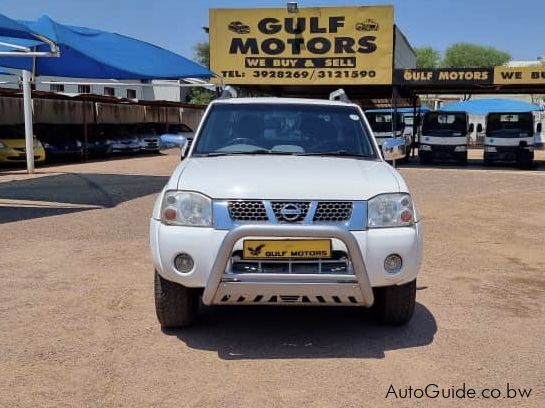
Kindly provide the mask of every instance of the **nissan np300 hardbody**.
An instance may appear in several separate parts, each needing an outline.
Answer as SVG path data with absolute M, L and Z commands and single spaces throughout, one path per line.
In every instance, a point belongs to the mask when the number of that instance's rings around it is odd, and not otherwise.
M 463 164 L 467 164 L 468 158 L 468 153 L 469 135 L 473 130 L 473 125 L 468 125 L 468 114 L 464 112 L 433 111 L 424 113 L 419 147 L 418 152 L 421 162 L 426 163 L 433 159 L 453 159 L 458 161 Z
M 415 306 L 416 280 L 421 261 L 421 229 L 418 212 L 406 184 L 397 171 L 384 160 L 363 112 L 356 104 L 335 101 L 273 98 L 232 98 L 212 102 L 206 111 L 189 153 L 177 167 L 155 204 L 150 229 L 151 252 L 155 269 L 155 300 L 158 319 L 163 328 L 180 327 L 190 324 L 197 314 L 200 299 L 206 305 L 326 305 L 372 307 L 383 322 L 395 324 L 406 323 L 411 317 Z M 402 142 L 393 139 L 383 145 L 385 157 L 392 160 L 401 158 L 405 149 Z

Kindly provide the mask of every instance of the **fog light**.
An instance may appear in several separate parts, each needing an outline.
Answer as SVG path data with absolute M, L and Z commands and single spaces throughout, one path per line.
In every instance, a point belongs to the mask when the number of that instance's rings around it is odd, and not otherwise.
M 387 273 L 393 274 L 397 273 L 401 270 L 402 264 L 402 259 L 399 255 L 395 254 L 391 254 L 386 257 L 386 258 L 384 262 L 384 267 Z
M 194 266 L 194 262 L 191 256 L 187 254 L 184 253 L 177 255 L 174 260 L 174 263 L 175 267 L 179 272 L 184 273 L 188 273 L 192 270 Z

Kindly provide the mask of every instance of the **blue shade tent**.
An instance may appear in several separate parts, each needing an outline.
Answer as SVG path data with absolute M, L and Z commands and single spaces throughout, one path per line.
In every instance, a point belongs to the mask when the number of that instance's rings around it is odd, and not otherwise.
M 0 14 L 0 56 L 10 61 L 21 57 L 21 61 L 33 61 L 37 57 L 43 58 L 59 56 L 58 48 L 55 42 L 44 36 L 35 32 L 27 26 Z M 34 169 L 33 140 L 32 118 L 31 95 L 31 89 L 30 84 L 31 72 L 23 69 L 22 74 L 23 84 L 25 128 L 25 146 L 28 172 L 32 173 Z M 36 49 L 41 46 L 41 50 Z
M 3 37 L 15 38 L 24 39 L 35 39 L 36 37 L 30 32 L 29 28 L 24 25 L 1 14 L 0 15 L 0 36 Z
M 464 111 L 470 114 L 479 115 L 485 115 L 491 112 L 522 112 L 537 111 L 544 110 L 540 106 L 513 99 L 478 99 L 466 101 L 454 102 L 446 104 L 440 109 L 444 111 Z
M 213 74 L 206 68 L 183 57 L 151 44 L 121 35 L 88 28 L 62 25 L 45 16 L 34 22 L 11 20 L 0 14 L 0 36 L 5 36 L 9 41 L 0 41 L 0 66 L 22 70 L 25 110 L 27 166 L 29 172 L 33 172 L 32 138 L 32 117 L 30 101 L 30 74 L 52 76 L 105 79 L 137 79 L 141 80 L 195 78 L 210 78 Z M 42 56 L 56 56 L 59 58 L 39 58 Z M 18 52 L 18 58 L 13 58 L 15 52 Z
M 208 69 L 183 57 L 151 44 L 118 34 L 88 28 L 63 25 L 56 22 L 44 15 L 37 22 L 18 22 L 25 25 L 28 29 L 54 41 L 60 48 L 60 58 L 50 58 L 38 59 L 34 62 L 32 58 L 14 58 L 0 57 L 0 66 L 28 70 L 37 75 L 108 79 L 177 79 L 190 77 L 201 78 L 209 78 L 213 75 Z M 37 45 L 36 49 L 41 50 L 45 45 Z

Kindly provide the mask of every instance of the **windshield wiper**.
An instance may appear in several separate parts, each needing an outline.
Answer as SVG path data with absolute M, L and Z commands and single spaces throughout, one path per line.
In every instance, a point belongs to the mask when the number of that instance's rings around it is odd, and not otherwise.
M 377 158 L 373 155 L 368 154 L 364 154 L 352 153 L 345 150 L 340 150 L 336 151 L 314 152 L 300 153 L 296 154 L 299 156 L 333 156 L 346 157 L 369 158 Z
M 296 154 L 292 152 L 278 151 L 273 151 L 265 149 L 254 149 L 256 150 L 243 151 L 221 152 L 214 152 L 199 154 L 195 154 L 196 157 L 216 157 L 220 156 L 239 155 L 249 155 L 260 154 L 283 155 L 292 155 Z

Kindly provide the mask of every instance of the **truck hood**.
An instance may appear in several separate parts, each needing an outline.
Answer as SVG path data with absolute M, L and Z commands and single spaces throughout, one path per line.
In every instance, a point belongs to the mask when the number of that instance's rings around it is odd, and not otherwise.
M 406 191 L 407 187 L 397 172 L 387 162 L 346 158 L 285 156 L 274 156 L 234 156 L 199 158 L 188 158 L 179 168 L 172 181 L 177 181 L 177 185 L 171 187 L 183 190 L 197 191 L 215 199 L 295 199 L 366 200 L 380 193 Z

